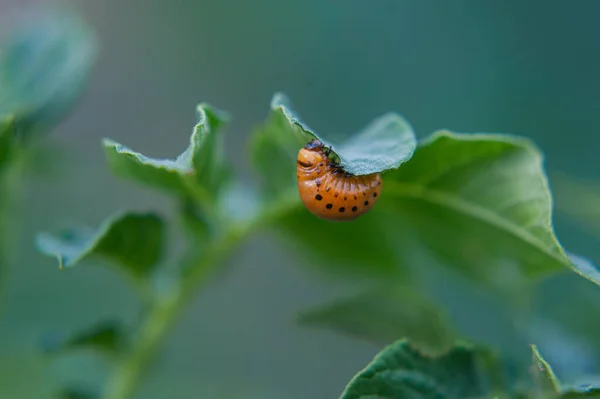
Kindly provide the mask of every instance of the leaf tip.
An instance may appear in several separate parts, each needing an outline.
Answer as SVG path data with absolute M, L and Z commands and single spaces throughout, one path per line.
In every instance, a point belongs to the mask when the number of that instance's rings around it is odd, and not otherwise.
M 270 108 L 273 110 L 284 108 L 291 108 L 290 103 L 289 97 L 285 94 L 283 92 L 277 91 L 279 92 L 275 92 L 273 96 L 270 104 Z
M 215 129 L 219 126 L 230 122 L 232 118 L 231 114 L 225 111 L 220 109 L 213 106 L 207 102 L 201 102 L 196 105 L 196 109 L 197 121 L 196 126 L 200 125 L 204 125 L 208 124 L 211 129 Z
M 107 149 L 111 148 L 115 149 L 119 146 L 121 145 L 121 144 L 109 138 L 104 138 L 101 143 L 104 148 Z

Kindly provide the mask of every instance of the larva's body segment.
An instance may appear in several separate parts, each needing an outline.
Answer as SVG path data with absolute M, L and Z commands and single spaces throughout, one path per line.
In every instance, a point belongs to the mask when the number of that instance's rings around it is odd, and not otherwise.
M 375 174 L 360 176 L 352 175 L 344 171 L 342 167 L 331 161 L 328 157 L 329 150 L 325 148 L 323 144 L 317 140 L 313 140 L 299 151 L 297 163 L 297 174 L 299 194 L 306 208 L 316 216 L 324 219 L 342 221 L 355 219 L 369 211 L 377 201 L 380 195 L 382 180 L 380 174 Z

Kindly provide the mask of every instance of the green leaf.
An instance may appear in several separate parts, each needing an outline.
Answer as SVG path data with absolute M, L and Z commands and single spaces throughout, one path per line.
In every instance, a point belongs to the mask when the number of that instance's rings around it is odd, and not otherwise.
M 218 133 L 218 129 L 226 122 L 228 118 L 226 114 L 203 103 L 197 106 L 198 121 L 191 136 L 188 148 L 176 159 L 158 159 L 145 156 L 109 139 L 105 139 L 103 143 L 109 165 L 116 175 L 184 197 L 195 198 L 208 203 L 226 180 L 227 172 L 222 151 L 222 139 Z
M 339 142 L 327 138 L 327 135 L 318 134 L 303 123 L 292 109 L 286 96 L 281 93 L 276 93 L 271 102 L 271 112 L 266 122 L 254 132 L 251 147 L 251 157 L 262 178 L 267 192 L 276 193 L 287 187 L 291 187 L 295 179 L 296 160 L 299 150 L 313 139 L 317 138 L 326 145 L 332 147 L 332 157 L 343 166 L 347 172 L 357 175 L 378 173 L 397 168 L 411 158 L 416 146 L 416 140 L 411 126 L 399 115 L 392 113 L 385 114 L 371 122 L 363 130 L 351 135 L 344 141 Z
M 227 181 L 229 176 L 229 170 L 226 166 L 223 138 L 223 135 L 217 133 L 230 119 L 229 114 L 216 109 L 205 103 L 202 103 L 197 106 L 197 115 L 198 121 L 194 129 L 190 146 L 182 157 L 181 161 L 189 163 L 187 156 L 191 158 L 197 180 L 200 185 L 207 188 L 211 192 L 215 193 L 219 191 L 223 183 Z
M 384 286 L 368 290 L 352 297 L 343 299 L 302 312 L 299 318 L 300 323 L 309 326 L 320 326 L 378 343 L 383 344 L 395 341 L 399 338 L 406 338 L 430 352 L 438 352 L 451 346 L 455 338 L 455 334 L 447 317 L 438 306 L 409 287 L 389 286 Z
M 315 137 L 302 129 L 299 121 L 295 120 L 293 115 L 289 114 L 289 108 L 286 104 L 287 100 L 283 94 L 276 94 L 273 98 L 270 106 L 271 110 L 265 123 L 260 126 L 253 132 L 250 147 L 250 157 L 262 180 L 263 189 L 269 196 L 278 195 L 295 185 L 296 161 L 299 150 Z
M 537 387 L 543 394 L 561 392 L 561 384 L 548 362 L 543 358 L 536 345 L 531 345 L 534 358 L 535 371 L 534 377 Z
M 338 157 L 341 164 L 346 171 L 355 175 L 365 175 L 384 172 L 391 169 L 395 169 L 410 159 L 416 147 L 416 139 L 411 126 L 403 117 L 394 113 L 387 113 L 375 119 L 362 130 L 352 135 L 342 142 L 333 141 L 317 133 L 301 121 L 291 108 L 287 99 L 283 94 L 276 94 L 271 105 L 272 111 L 278 113 L 284 117 L 289 125 L 285 131 L 291 131 L 296 137 L 298 126 L 307 135 L 317 138 L 327 146 L 331 146 L 334 154 Z
M 95 231 L 91 229 L 77 229 L 67 230 L 56 236 L 43 233 L 37 236 L 37 248 L 46 255 L 56 257 L 61 267 L 70 267 L 94 257 L 98 257 L 109 260 L 117 264 L 120 269 L 138 278 L 145 276 L 154 269 L 161 256 L 164 238 L 164 224 L 161 218 L 151 213 L 123 213 L 108 219 Z
M 376 207 L 367 214 L 350 223 L 336 223 L 314 217 L 298 202 L 297 205 L 286 212 L 281 214 L 272 226 L 272 231 L 301 253 L 309 266 L 316 266 L 321 269 L 346 274 L 392 278 L 407 278 L 405 261 L 413 249 L 401 252 L 402 243 L 410 242 L 410 236 L 405 238 L 406 231 L 398 230 L 397 217 Z M 294 199 L 298 199 L 298 194 L 294 192 Z
M 73 14 L 47 10 L 39 13 L 27 15 L 27 20 L 10 32 L 5 42 L 1 44 L 0 59 L 0 115 L 13 114 L 17 122 L 19 134 L 30 135 L 36 132 L 50 130 L 59 122 L 80 95 L 85 85 L 97 52 L 96 40 L 90 29 L 83 21 Z
M 438 257 L 464 273 L 481 279 L 511 285 L 521 276 L 534 277 L 545 275 L 571 267 L 571 263 L 555 236 L 552 223 L 552 201 L 540 152 L 529 140 L 501 134 L 460 134 L 440 130 L 421 144 L 410 161 L 384 178 L 382 193 L 378 206 L 388 208 L 399 217 L 396 226 L 398 231 L 404 230 L 436 253 Z M 410 250 L 399 241 L 400 250 Z
M 491 384 L 492 377 L 486 365 L 488 361 L 487 355 L 473 347 L 462 345 L 456 345 L 449 351 L 436 357 L 430 357 L 421 353 L 406 340 L 400 340 L 385 348 L 361 371 L 351 380 L 340 397 L 342 399 L 460 399 L 491 397 Z
M 124 346 L 124 336 L 122 327 L 119 323 L 112 321 L 100 323 L 86 330 L 69 336 L 57 337 L 58 336 L 47 337 L 43 346 L 45 351 L 52 354 L 81 349 L 92 349 L 102 353 L 115 354 L 122 350 Z

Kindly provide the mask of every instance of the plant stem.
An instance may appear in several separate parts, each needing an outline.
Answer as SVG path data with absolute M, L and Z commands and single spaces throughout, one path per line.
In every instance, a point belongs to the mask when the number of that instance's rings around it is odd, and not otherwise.
M 140 329 L 134 345 L 117 366 L 102 398 L 107 399 L 128 399 L 134 394 L 143 373 L 164 338 L 185 306 L 220 263 L 241 241 L 263 225 L 275 220 L 292 210 L 298 205 L 297 197 L 295 198 L 286 198 L 268 209 L 269 210 L 258 215 L 250 222 L 241 226 L 233 227 L 225 234 L 208 245 L 208 251 L 193 266 L 186 278 L 176 290 L 156 303 Z

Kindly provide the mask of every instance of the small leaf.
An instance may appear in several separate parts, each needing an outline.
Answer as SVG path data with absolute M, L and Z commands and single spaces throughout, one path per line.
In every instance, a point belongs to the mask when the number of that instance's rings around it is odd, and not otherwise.
M 491 397 L 491 378 L 487 369 L 485 356 L 475 348 L 462 345 L 457 345 L 445 354 L 435 357 L 429 357 L 422 354 L 405 340 L 400 340 L 382 350 L 367 367 L 362 370 L 351 380 L 339 399 L 405 399 L 461 399 Z
M 193 178 L 194 171 L 190 163 L 181 162 L 179 158 L 175 160 L 149 158 L 122 145 L 106 138 L 103 143 L 108 162 L 111 168 L 116 175 L 136 181 L 140 183 L 158 188 L 183 196 L 189 195 L 189 191 L 188 187 Z M 188 184 L 184 181 L 187 180 Z
M 90 229 L 68 230 L 57 236 L 46 234 L 39 234 L 37 238 L 37 245 L 40 251 L 46 255 L 56 257 L 61 267 L 70 267 L 96 256 L 107 259 L 118 264 L 120 268 L 128 273 L 137 277 L 142 277 L 146 275 L 155 267 L 161 256 L 164 236 L 164 223 L 157 215 L 149 213 L 123 213 L 106 220 L 96 231 Z
M 347 172 L 357 175 L 378 173 L 397 168 L 411 158 L 416 146 L 416 140 L 411 127 L 401 116 L 393 113 L 386 114 L 374 120 L 361 131 L 350 136 L 343 142 L 332 141 L 310 129 L 292 110 L 288 99 L 281 93 L 276 93 L 271 102 L 271 112 L 266 122 L 254 132 L 251 148 L 252 159 L 262 178 L 267 192 L 278 193 L 288 187 L 293 187 L 295 180 L 296 161 L 299 150 L 309 142 L 316 138 L 328 146 L 332 146 L 332 157 L 343 166 Z
M 462 134 L 440 131 L 420 145 L 410 162 L 385 176 L 379 206 L 393 210 L 400 218 L 396 229 L 408 231 L 449 264 L 465 273 L 483 280 L 512 284 L 521 276 L 536 277 L 563 270 L 572 265 L 555 236 L 552 223 L 552 199 L 543 167 L 541 154 L 529 140 L 500 134 Z
M 190 143 L 188 147 L 180 156 L 173 160 L 149 158 L 109 139 L 105 139 L 103 143 L 109 165 L 116 175 L 184 197 L 195 198 L 205 201 L 210 201 L 226 180 L 227 171 L 222 151 L 222 139 L 216 130 L 227 121 L 228 115 L 203 103 L 197 106 L 198 121 L 190 138 Z
M 543 394 L 552 393 L 556 393 L 561 391 L 561 385 L 552 368 L 545 359 L 544 359 L 535 345 L 531 345 L 534 358 L 534 363 L 536 372 L 534 374 L 536 385 Z
M 54 353 L 82 349 L 91 349 L 96 350 L 102 353 L 115 354 L 123 349 L 124 341 L 124 335 L 120 323 L 111 321 L 98 324 L 86 330 L 73 335 L 64 337 L 51 336 L 47 336 L 43 345 L 45 351 L 49 353 Z
M 448 319 L 441 309 L 425 297 L 407 287 L 378 287 L 349 298 L 343 299 L 302 312 L 299 319 L 300 323 L 311 326 L 321 326 L 354 336 L 378 343 L 389 343 L 402 337 L 407 339 L 430 352 L 436 352 L 451 346 L 454 340 L 455 334 Z
M 0 115 L 13 114 L 19 127 L 18 134 L 30 135 L 38 131 L 50 130 L 59 122 L 81 93 L 86 82 L 96 55 L 97 47 L 95 38 L 89 27 L 75 15 L 53 11 L 47 11 L 27 15 L 27 21 L 18 26 L 9 34 L 0 51 Z
M 361 131 L 352 135 L 343 142 L 335 142 L 319 135 L 302 122 L 291 109 L 288 101 L 283 94 L 277 94 L 273 100 L 271 107 L 273 112 L 278 112 L 285 117 L 288 123 L 287 132 L 291 130 L 293 135 L 298 136 L 297 127 L 301 127 L 305 137 L 309 135 L 320 140 L 327 146 L 331 146 L 334 154 L 338 157 L 341 164 L 347 172 L 356 175 L 365 175 L 384 172 L 391 169 L 395 169 L 410 159 L 416 147 L 416 140 L 412 128 L 406 120 L 396 113 L 387 113 L 375 119 Z

